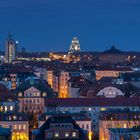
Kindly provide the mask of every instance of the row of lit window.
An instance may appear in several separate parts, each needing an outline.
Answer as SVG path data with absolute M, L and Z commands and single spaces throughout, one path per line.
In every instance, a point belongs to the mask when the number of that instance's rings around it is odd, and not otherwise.
M 30 100 L 32 99 L 27 100 L 26 98 L 25 102 L 28 103 L 40 103 L 42 101 L 38 99 L 34 99 Z
M 25 110 L 31 110 L 29 109 L 34 110 L 38 110 L 41 109 L 39 110 L 43 109 L 41 110 L 45 109 L 41 106 L 27 106 L 26 105 Z
M 90 107 L 88 108 L 80 108 L 81 111 L 89 111 L 96 110 L 96 108 L 91 107 L 93 108 Z M 71 111 L 75 110 L 79 109 L 74 107 L 72 108 L 62 108 L 61 112 L 62 111 L 70 111 L 73 110 Z M 108 109 L 105 108 L 104 107 L 100 108 L 100 111 L 104 111 Z
M 6 116 L 6 118 L 5 119 L 10 121 L 11 120 L 20 120 L 21 121 L 23 119 L 22 116 L 17 116 L 13 115 L 15 116 Z
M 81 128 L 86 130 L 89 129 L 89 124 L 79 124 L 79 125 Z
M 106 125 L 106 129 L 111 128 L 132 128 L 134 125 L 130 124 L 130 122 L 126 123 L 123 124 L 122 122 L 118 123 L 120 122 L 116 123 L 114 123 L 108 124 Z M 135 127 L 136 126 L 137 126 L 139 125 L 135 123 Z
M 27 93 L 24 95 L 30 97 L 33 96 L 40 96 L 40 93 L 39 92 L 36 92 L 32 93 Z
M 127 115 L 112 115 L 114 116 L 109 118 L 112 120 L 121 119 L 136 119 L 134 120 L 140 119 L 140 115 L 135 115 L 131 114 L 133 115 L 129 114 L 125 114 Z
M 14 125 L 13 129 L 15 130 L 19 129 L 19 130 L 23 129 L 21 130 L 26 130 L 26 125 Z
M 0 112 L 2 112 L 13 111 L 13 106 L 0 106 Z
M 36 96 L 40 97 L 40 93 L 26 93 L 25 96 L 28 97 L 34 97 L 32 96 L 36 97 Z M 20 91 L 18 94 L 19 97 L 22 97 L 23 95 Z M 42 92 L 42 96 L 45 96 L 43 97 L 47 96 L 47 94 L 45 91 L 43 94 Z
M 76 137 L 76 135 L 77 137 L 76 132 L 72 132 L 71 136 L 69 132 L 65 132 L 65 134 L 64 134 L 66 138 L 71 137 Z M 59 132 L 55 132 L 54 136 L 55 138 L 59 138 L 60 136 Z M 48 136 L 47 134 L 48 138 L 52 138 L 53 136 L 52 132 L 48 132 Z

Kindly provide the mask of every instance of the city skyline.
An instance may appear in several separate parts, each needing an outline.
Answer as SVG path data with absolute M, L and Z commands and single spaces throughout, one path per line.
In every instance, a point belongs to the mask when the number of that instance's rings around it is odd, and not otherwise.
M 117 48 L 124 51 L 140 51 L 140 43 L 139 39 L 140 31 L 139 25 L 140 21 L 139 17 L 140 15 L 140 2 L 137 0 L 123 0 L 113 1 L 109 0 L 105 2 L 104 0 L 84 0 L 81 2 L 80 0 L 74 1 L 75 0 L 67 1 L 61 0 L 57 1 L 53 0 L 43 0 L 39 1 L 39 0 L 34 1 L 32 0 L 28 1 L 26 0 L 22 3 L 17 0 L 12 1 L 9 0 L 5 1 L 0 1 L 0 15 L 1 19 L 0 34 L 0 42 L 1 50 L 4 51 L 5 43 L 6 37 L 7 39 L 8 32 L 12 32 L 16 40 L 19 40 L 19 44 L 20 48 L 25 47 L 27 51 L 68 51 L 72 38 L 76 36 L 80 42 L 81 50 L 84 51 L 103 51 L 110 48 L 113 44 Z

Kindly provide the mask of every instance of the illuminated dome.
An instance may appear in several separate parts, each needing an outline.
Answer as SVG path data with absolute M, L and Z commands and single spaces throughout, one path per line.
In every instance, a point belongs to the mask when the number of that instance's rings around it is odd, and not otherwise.
M 105 96 L 107 98 L 114 98 L 118 96 L 124 96 L 124 92 L 123 94 L 122 91 L 115 87 L 105 87 L 105 88 L 99 91 L 97 95 L 98 96 Z

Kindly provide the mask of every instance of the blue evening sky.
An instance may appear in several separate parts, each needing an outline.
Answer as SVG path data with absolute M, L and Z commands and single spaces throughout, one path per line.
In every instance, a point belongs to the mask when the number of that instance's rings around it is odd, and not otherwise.
M 126 50 L 140 51 L 140 0 L 0 0 L 0 50 L 4 50 L 5 39 L 6 39 L 8 32 L 13 32 L 15 39 L 18 39 L 20 47 L 25 47 L 29 51 L 68 51 L 71 40 L 74 36 L 77 36 L 79 40 L 83 51 L 103 51 L 109 48 L 113 45 L 116 45 L 117 49 Z

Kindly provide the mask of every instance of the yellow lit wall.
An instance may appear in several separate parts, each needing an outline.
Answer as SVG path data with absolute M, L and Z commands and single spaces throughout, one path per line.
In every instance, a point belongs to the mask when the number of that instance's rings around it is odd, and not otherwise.
M 69 74 L 69 72 L 61 71 L 60 77 L 59 80 L 60 80 L 59 83 L 59 97 L 62 98 L 68 98 L 69 97 L 68 92 L 68 80 L 70 79 Z
M 48 83 L 51 87 L 52 89 L 53 85 L 53 71 L 51 70 L 47 70 L 46 77 L 46 81 L 47 79 Z
M 12 140 L 29 140 L 29 139 L 28 135 L 24 132 L 19 132 L 21 133 L 17 132 L 13 132 L 12 135 Z

